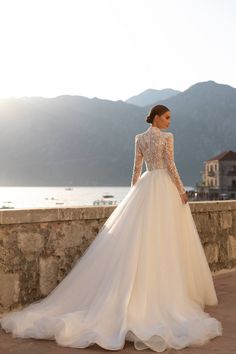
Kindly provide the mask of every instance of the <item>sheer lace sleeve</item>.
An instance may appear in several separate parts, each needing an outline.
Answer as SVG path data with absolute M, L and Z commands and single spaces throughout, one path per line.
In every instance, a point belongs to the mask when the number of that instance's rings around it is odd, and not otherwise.
M 173 133 L 171 133 L 169 132 L 167 138 L 166 136 L 165 151 L 165 155 L 166 165 L 169 173 L 172 180 L 176 186 L 179 192 L 179 194 L 183 194 L 185 193 L 185 189 L 180 177 L 177 169 L 175 164 L 174 157 L 174 138 Z
M 134 160 L 132 176 L 131 181 L 131 187 L 136 183 L 141 174 L 143 163 L 143 155 L 141 150 L 139 144 L 138 136 L 136 134 L 135 139 L 135 149 Z

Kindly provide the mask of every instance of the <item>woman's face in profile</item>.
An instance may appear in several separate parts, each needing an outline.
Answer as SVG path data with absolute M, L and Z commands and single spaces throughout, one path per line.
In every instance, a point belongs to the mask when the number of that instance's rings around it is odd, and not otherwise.
M 155 118 L 155 120 L 156 118 L 158 123 L 157 123 L 159 128 L 163 129 L 167 129 L 170 125 L 171 113 L 172 112 L 168 111 L 166 112 L 160 116 L 156 115 Z

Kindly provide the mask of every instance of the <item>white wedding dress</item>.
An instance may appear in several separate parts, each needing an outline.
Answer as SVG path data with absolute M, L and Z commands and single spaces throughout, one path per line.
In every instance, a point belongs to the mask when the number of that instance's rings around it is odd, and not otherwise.
M 118 350 L 123 348 L 126 340 L 132 342 L 137 350 L 150 349 L 159 353 L 169 348 L 181 349 L 188 346 L 201 346 L 214 337 L 222 335 L 222 324 L 203 310 L 205 305 L 214 305 L 218 303 L 212 277 L 198 233 L 188 203 L 183 204 L 179 195 L 185 191 L 174 161 L 174 137 L 172 133 L 163 131 L 151 125 L 147 130 L 135 136 L 135 151 L 133 172 L 130 190 L 103 225 L 97 236 L 71 270 L 48 296 L 27 306 L 20 310 L 3 315 L 0 321 L 2 328 L 7 332 L 12 332 L 14 337 L 55 340 L 61 346 L 84 348 L 96 343 L 105 349 Z M 146 171 L 141 174 L 143 160 L 146 164 Z

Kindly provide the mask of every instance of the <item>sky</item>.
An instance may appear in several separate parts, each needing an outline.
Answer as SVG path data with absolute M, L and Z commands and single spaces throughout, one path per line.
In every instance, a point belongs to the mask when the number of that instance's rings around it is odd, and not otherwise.
M 55 97 L 61 95 L 78 95 L 113 100 L 125 100 L 149 88 L 160 89 L 170 88 L 183 91 L 195 83 L 210 80 L 236 87 L 235 65 L 236 61 L 236 48 L 235 44 L 236 32 L 236 0 L 0 0 L 0 41 L 1 45 L 0 68 L 0 97 L 23 97 L 28 96 Z

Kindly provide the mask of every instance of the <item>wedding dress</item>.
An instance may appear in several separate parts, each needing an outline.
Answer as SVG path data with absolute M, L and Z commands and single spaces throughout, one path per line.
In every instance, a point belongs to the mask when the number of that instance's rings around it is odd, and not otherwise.
M 107 350 L 118 350 L 123 348 L 126 340 L 132 342 L 137 350 L 150 349 L 159 353 L 169 348 L 181 349 L 188 346 L 201 346 L 214 337 L 222 335 L 222 324 L 203 310 L 205 305 L 214 305 L 218 303 L 212 277 L 188 203 L 184 204 L 179 196 L 185 191 L 174 161 L 174 133 L 161 131 L 158 127 L 150 126 L 147 130 L 135 136 L 135 152 L 131 188 L 101 228 L 97 236 L 71 270 L 47 297 L 33 303 L 20 310 L 11 312 L 3 316 L 0 321 L 2 328 L 7 332 L 12 332 L 14 337 L 55 340 L 61 346 L 84 348 L 95 343 Z M 146 164 L 146 171 L 141 174 L 144 160 Z

